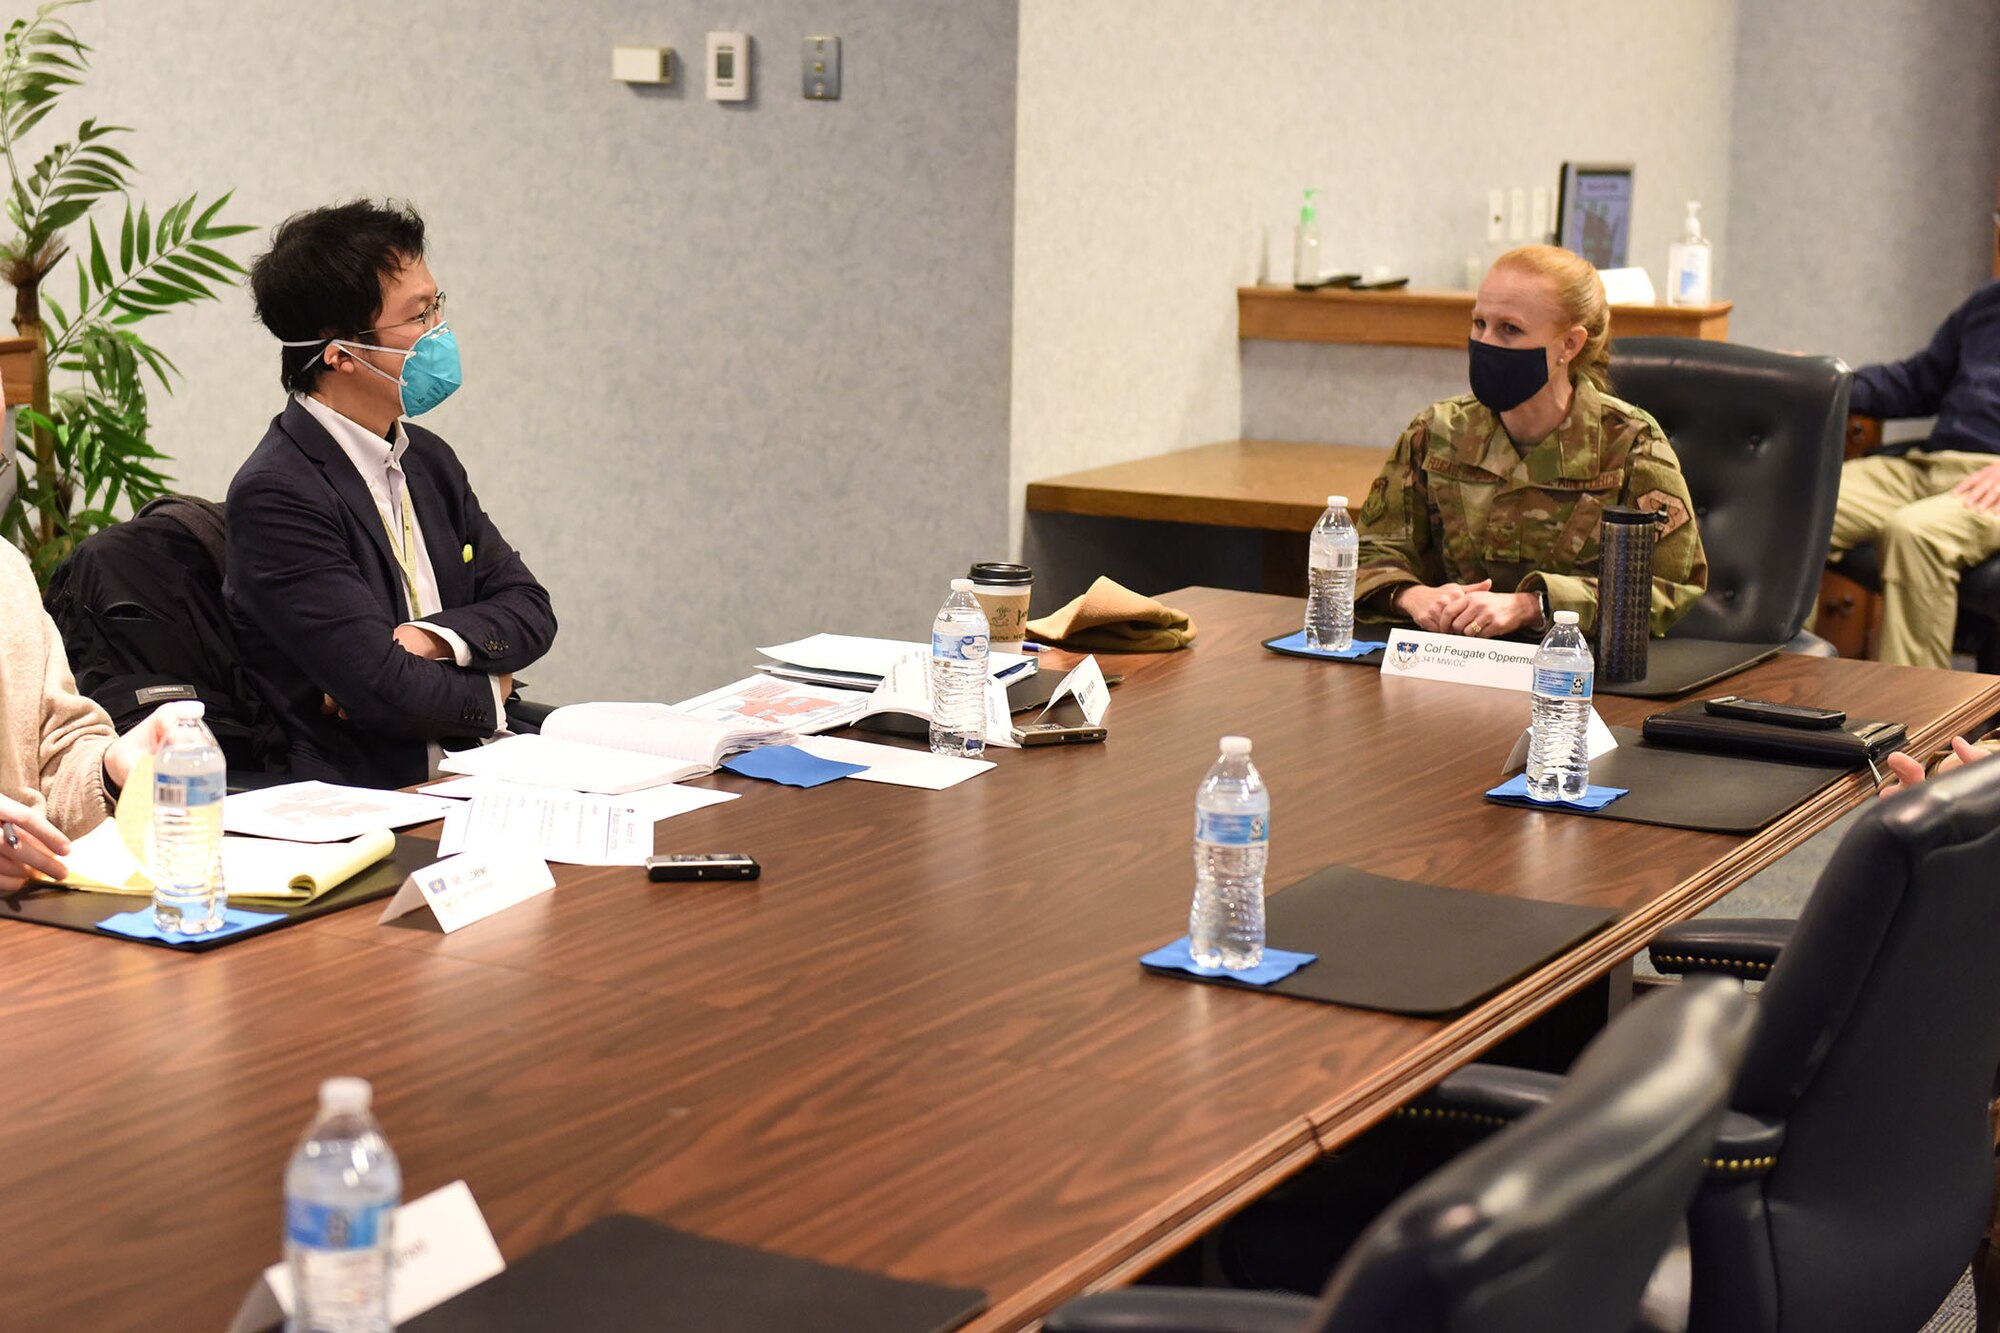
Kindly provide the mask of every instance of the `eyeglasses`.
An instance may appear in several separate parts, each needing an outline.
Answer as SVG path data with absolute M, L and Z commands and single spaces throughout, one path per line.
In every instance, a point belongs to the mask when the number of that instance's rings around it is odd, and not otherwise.
M 414 318 L 362 331 L 365 334 L 372 334 L 412 325 L 422 325 L 427 332 L 442 322 L 446 294 L 441 290 L 430 303 Z

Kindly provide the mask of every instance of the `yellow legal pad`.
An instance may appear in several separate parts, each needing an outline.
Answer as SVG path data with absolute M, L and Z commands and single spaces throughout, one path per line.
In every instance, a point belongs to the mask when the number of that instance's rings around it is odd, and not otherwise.
M 317 844 L 238 836 L 222 838 L 223 879 L 228 898 L 304 904 L 345 883 L 395 851 L 394 831 L 382 828 L 346 842 Z M 63 860 L 69 872 L 63 886 L 94 891 L 150 896 L 153 885 L 143 859 L 151 821 L 152 763 L 148 757 L 135 766 L 122 795 L 116 817 L 72 842 L 72 852 Z

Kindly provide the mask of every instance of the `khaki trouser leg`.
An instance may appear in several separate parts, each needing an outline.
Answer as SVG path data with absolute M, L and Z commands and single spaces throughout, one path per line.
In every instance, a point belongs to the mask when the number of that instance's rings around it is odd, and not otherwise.
M 1833 543 L 1836 554 L 1871 538 L 1881 547 L 1884 606 L 1878 656 L 1883 662 L 1949 668 L 1960 571 L 2000 550 L 2000 516 L 1978 513 L 1949 492 L 1963 478 L 1997 461 L 1990 455 L 1950 453 L 1918 454 L 1906 457 L 1855 459 L 1844 466 Z

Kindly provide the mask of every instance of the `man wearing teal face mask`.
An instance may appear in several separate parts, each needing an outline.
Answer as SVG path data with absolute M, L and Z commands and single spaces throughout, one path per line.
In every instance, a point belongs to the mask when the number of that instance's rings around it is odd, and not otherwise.
M 545 654 L 557 628 L 547 595 L 480 506 L 458 459 L 441 438 L 408 420 L 442 403 L 463 382 L 456 337 L 444 319 L 444 299 L 424 259 L 424 223 L 407 206 L 360 202 L 298 214 L 281 225 L 250 273 L 259 317 L 281 344 L 281 379 L 291 398 L 231 484 L 227 505 L 228 553 L 225 593 L 246 671 L 287 729 L 293 776 L 386 787 L 414 784 L 431 773 L 441 745 L 462 749 L 501 728 L 513 673 Z

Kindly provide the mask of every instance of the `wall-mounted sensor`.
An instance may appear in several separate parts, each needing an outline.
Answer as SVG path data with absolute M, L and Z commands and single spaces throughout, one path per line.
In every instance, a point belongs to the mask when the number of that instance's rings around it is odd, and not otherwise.
M 708 33 L 707 38 L 707 96 L 710 100 L 727 101 L 743 101 L 748 99 L 750 90 L 750 40 L 744 33 Z
M 671 82 L 673 51 L 671 47 L 615 47 L 613 52 L 612 75 L 615 80 L 636 84 L 667 84 Z

